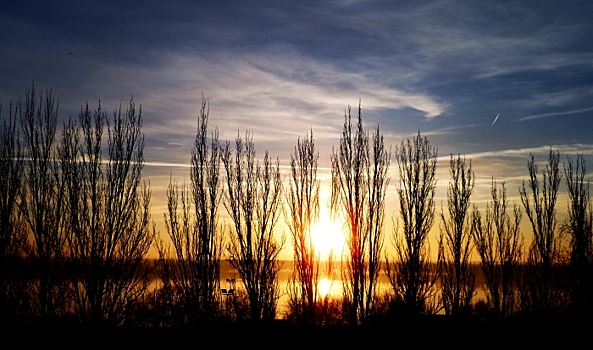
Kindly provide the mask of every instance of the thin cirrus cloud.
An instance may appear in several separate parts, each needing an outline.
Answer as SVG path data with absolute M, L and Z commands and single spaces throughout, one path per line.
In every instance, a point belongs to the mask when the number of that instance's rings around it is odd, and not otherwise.
M 109 81 L 126 75 L 131 86 L 139 76 L 145 83 L 136 86 L 137 94 L 145 100 L 144 107 L 154 114 L 165 116 L 156 121 L 152 132 L 161 135 L 194 129 L 201 92 L 209 102 L 212 125 L 217 125 L 222 138 L 233 138 L 238 130 L 254 130 L 259 141 L 285 139 L 287 135 L 301 135 L 313 127 L 329 133 L 339 133 L 342 122 L 340 116 L 347 105 L 362 101 L 365 110 L 390 109 L 394 110 L 408 108 L 416 110 L 427 119 L 436 118 L 446 110 L 446 105 L 436 101 L 426 94 L 408 93 L 368 77 L 363 72 L 345 72 L 334 65 L 295 55 L 266 55 L 262 54 L 232 55 L 221 53 L 203 57 L 190 55 L 165 55 L 163 59 L 166 63 L 156 70 L 138 66 L 109 67 L 102 70 L 99 81 Z M 132 87 L 120 87 L 123 91 Z
M 538 119 L 551 117 L 568 115 L 575 114 L 579 114 L 584 112 L 593 111 L 593 107 L 590 107 L 586 108 L 575 110 L 564 111 L 548 113 L 541 114 L 523 117 L 516 120 L 518 121 L 525 121 L 534 119 Z
M 211 98 L 219 101 L 221 106 L 233 106 L 256 107 L 243 109 L 241 113 L 251 120 L 250 110 L 256 113 L 274 111 L 279 115 L 286 114 L 285 117 L 302 118 L 332 115 L 359 98 L 364 101 L 365 109 L 391 109 L 412 108 L 419 111 L 427 118 L 433 118 L 441 115 L 445 106 L 425 94 L 408 93 L 368 77 L 362 72 L 348 72 L 331 64 L 319 62 L 296 54 L 290 55 L 268 55 L 257 54 L 235 59 L 225 60 L 223 64 L 211 62 L 205 66 L 214 67 L 212 73 L 206 72 L 195 80 L 207 79 Z M 302 107 L 308 115 L 294 115 L 294 111 Z M 226 71 L 225 76 L 221 79 L 217 72 Z
M 525 178 L 528 174 L 526 165 L 532 154 L 536 162 L 539 166 L 540 171 L 544 169 L 549 155 L 550 151 L 559 152 L 561 164 L 570 160 L 575 160 L 577 155 L 582 155 L 587 163 L 593 161 L 593 144 L 554 144 L 525 148 L 512 148 L 493 151 L 471 153 L 466 155 L 467 159 L 471 159 L 480 171 L 481 178 L 498 177 L 503 180 L 512 181 Z M 439 161 L 444 162 L 444 156 Z M 492 167 L 491 164 L 496 164 L 496 167 Z M 489 170 L 488 174 L 483 170 Z
M 512 148 L 481 152 L 468 153 L 463 156 L 473 161 L 481 162 L 486 164 L 493 160 L 499 161 L 516 166 L 515 169 L 522 171 L 530 156 L 533 155 L 539 162 L 543 163 L 547 161 L 548 155 L 551 150 L 555 152 L 558 151 L 563 159 L 574 158 L 578 155 L 582 155 L 586 159 L 593 158 L 593 144 L 556 144 L 552 145 L 544 145 L 535 147 L 523 148 Z M 441 164 L 448 161 L 448 156 L 442 156 L 438 158 Z M 509 169 L 500 172 L 500 169 L 493 169 L 502 174 Z M 519 166 L 515 165 L 522 164 Z

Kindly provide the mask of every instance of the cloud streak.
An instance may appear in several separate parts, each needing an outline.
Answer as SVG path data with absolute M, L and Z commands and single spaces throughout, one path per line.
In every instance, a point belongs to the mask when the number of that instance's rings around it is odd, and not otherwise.
M 520 122 L 529 120 L 545 118 L 559 116 L 567 115 L 578 114 L 590 111 L 593 111 L 593 107 L 590 107 L 586 108 L 575 110 L 557 112 L 547 113 L 529 116 L 520 118 L 516 120 L 516 121 Z
M 593 155 L 593 144 L 565 144 L 561 145 L 546 145 L 535 147 L 516 149 L 507 149 L 495 151 L 481 152 L 468 154 L 467 157 L 473 159 L 478 159 L 499 157 L 510 158 L 517 158 L 515 157 L 525 158 L 532 154 L 547 155 L 550 149 L 555 150 L 559 150 L 561 154 L 571 154 L 575 155 L 578 153 L 588 155 Z

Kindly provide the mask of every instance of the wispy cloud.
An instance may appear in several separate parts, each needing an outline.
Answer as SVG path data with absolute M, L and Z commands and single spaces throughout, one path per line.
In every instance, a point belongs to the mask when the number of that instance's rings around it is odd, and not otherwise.
M 145 166 L 154 167 L 163 167 L 172 168 L 170 167 L 177 168 L 190 168 L 190 164 L 188 163 L 182 163 L 162 162 L 158 162 L 150 161 L 144 163 Z
M 480 124 L 474 123 L 470 124 L 451 126 L 425 131 L 421 131 L 421 136 L 424 137 L 435 136 L 456 134 L 458 131 L 470 129 L 482 125 Z M 400 139 L 410 139 L 417 136 L 418 131 L 410 133 L 401 133 L 387 132 L 383 135 L 388 138 L 397 140 Z
M 530 120 L 543 118 L 566 115 L 577 114 L 589 111 L 593 111 L 593 107 L 588 107 L 588 108 L 566 111 L 547 113 L 529 116 L 523 117 L 516 120 L 516 121 L 520 122 Z
M 561 154 L 582 154 L 593 155 L 593 144 L 564 144 L 562 145 L 546 145 L 534 147 L 517 149 L 508 149 L 493 151 L 472 153 L 467 155 L 468 158 L 475 159 L 498 157 L 519 157 L 524 158 L 529 156 L 529 154 L 533 154 L 546 155 L 550 150 L 559 150 Z
M 429 119 L 442 115 L 447 105 L 439 102 L 425 94 L 414 94 L 389 86 L 368 76 L 364 71 L 346 71 L 332 64 L 301 56 L 297 52 L 272 54 L 268 53 L 215 53 L 206 55 L 180 54 L 162 55 L 163 64 L 157 68 L 140 65 L 107 66 L 95 76 L 95 81 L 106 82 L 127 77 L 117 89 L 123 91 L 134 91 L 135 100 L 144 100 L 143 109 L 152 126 L 147 132 L 147 136 L 181 143 L 180 137 L 190 141 L 195 125 L 201 93 L 210 101 L 210 124 L 219 126 L 221 139 L 231 139 L 237 136 L 237 131 L 251 130 L 258 141 L 282 141 L 295 138 L 313 128 L 317 138 L 333 138 L 339 134 L 343 121 L 343 113 L 349 104 L 355 109 L 360 98 L 364 111 L 382 110 L 415 109 Z

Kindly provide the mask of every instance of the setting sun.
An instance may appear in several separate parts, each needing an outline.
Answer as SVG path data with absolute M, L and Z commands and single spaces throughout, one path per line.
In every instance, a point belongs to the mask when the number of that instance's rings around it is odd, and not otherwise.
M 332 220 L 326 208 L 321 208 L 319 221 L 312 225 L 311 231 L 313 243 L 320 255 L 321 260 L 327 260 L 331 253 L 336 258 L 340 256 L 345 246 L 345 242 L 344 237 L 340 223 Z
M 327 278 L 323 278 L 319 281 L 318 288 L 319 296 L 323 298 L 327 296 L 332 295 L 333 291 L 333 287 L 334 281 L 330 280 Z

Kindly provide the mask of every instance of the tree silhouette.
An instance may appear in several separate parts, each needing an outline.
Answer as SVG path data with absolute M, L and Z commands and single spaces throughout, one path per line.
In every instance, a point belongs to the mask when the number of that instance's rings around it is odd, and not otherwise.
M 184 185 L 181 190 L 181 208 L 179 208 L 179 189 L 176 183 L 170 182 L 167 194 L 168 202 L 168 213 L 164 215 L 167 231 L 173 247 L 173 253 L 161 240 L 157 245 L 160 258 L 160 275 L 165 284 L 169 284 L 172 290 L 180 299 L 181 310 L 190 324 L 214 319 L 218 314 L 220 302 L 220 259 L 222 251 L 222 228 L 218 222 L 218 209 L 221 195 L 220 176 L 220 148 L 218 140 L 218 130 L 213 131 L 211 139 L 208 139 L 208 129 L 209 109 L 206 100 L 202 97 L 200 114 L 198 118 L 197 132 L 191 159 L 191 185 L 189 192 Z M 182 319 L 181 314 L 176 316 Z
M 523 240 L 519 227 L 522 215 L 519 207 L 514 204 L 512 217 L 507 211 L 506 189 L 504 181 L 498 190 L 496 182 L 493 178 L 491 188 L 491 194 L 492 200 L 488 203 L 484 223 L 478 209 L 474 207 L 472 214 L 472 232 L 477 250 L 481 259 L 482 269 L 487 284 L 487 296 L 489 307 L 497 316 L 509 317 L 515 310 L 516 274 L 521 255 Z
M 436 295 L 437 291 L 435 285 L 438 278 L 437 268 L 440 264 L 435 265 L 430 262 L 428 242 L 428 234 L 433 224 L 435 207 L 434 200 L 436 181 L 435 177 L 437 157 L 437 149 L 431 145 L 426 137 L 422 138 L 419 131 L 417 136 L 412 141 L 402 142 L 395 152 L 399 168 L 400 184 L 397 190 L 400 206 L 400 217 L 403 225 L 401 234 L 394 228 L 395 261 L 386 261 L 387 273 L 398 301 L 402 303 L 406 314 L 413 315 L 434 313 L 438 310 Z
M 556 211 L 555 206 L 561 178 L 559 171 L 559 152 L 550 150 L 548 161 L 545 168 L 542 172 L 543 180 L 541 186 L 538 177 L 538 168 L 533 155 L 527 165 L 530 176 L 527 187 L 524 180 L 520 191 L 521 201 L 532 226 L 533 234 L 533 241 L 530 247 L 522 283 L 521 291 L 524 308 L 536 312 L 551 312 L 557 297 L 553 283 L 553 268 L 557 262 L 558 240 L 556 233 Z
M 108 119 L 100 104 L 94 114 L 87 107 L 79 114 L 79 127 L 72 121 L 65 127 L 59 152 L 60 162 L 65 185 L 66 201 L 62 215 L 67 223 L 68 266 L 72 268 L 72 287 L 76 310 L 84 322 L 120 324 L 130 317 L 131 306 L 139 300 L 147 289 L 149 269 L 145 257 L 153 241 L 154 233 L 150 228 L 150 189 L 141 183 L 141 176 L 144 160 L 143 156 L 144 138 L 141 132 L 142 123 L 141 110 L 137 113 L 134 103 L 131 99 L 128 109 L 122 114 L 121 107 L 113 113 L 113 119 Z M 106 159 L 103 158 L 102 146 L 105 123 L 108 131 L 108 150 Z
M 66 238 L 63 228 L 64 192 L 64 183 L 60 177 L 59 167 L 56 158 L 56 133 L 58 108 L 51 91 L 37 95 L 34 86 L 25 93 L 24 101 L 19 99 L 19 114 L 23 136 L 23 158 L 27 160 L 24 165 L 24 191 L 21 203 L 21 210 L 27 229 L 31 232 L 33 243 L 28 245 L 28 254 L 38 278 L 30 284 L 33 311 L 44 323 L 55 317 L 65 313 L 67 284 L 62 269 Z
M 239 135 L 236 139 L 234 156 L 230 141 L 226 143 L 221 154 L 226 173 L 225 207 L 234 225 L 230 238 L 228 249 L 231 267 L 238 270 L 248 296 L 250 313 L 249 317 L 253 321 L 274 319 L 279 296 L 278 285 L 278 276 L 281 266 L 278 256 L 284 243 L 284 237 L 279 241 L 274 236 L 274 228 L 278 220 L 282 203 L 282 183 L 280 172 L 279 159 L 274 166 L 267 150 L 261 166 L 256 160 L 255 148 L 251 137 L 248 133 L 244 142 Z
M 586 170 L 585 160 L 582 154 L 578 154 L 575 162 L 568 156 L 568 162 L 564 164 L 564 169 L 568 191 L 568 219 L 563 225 L 563 231 L 570 235 L 571 260 L 571 299 L 573 310 L 577 315 L 590 311 L 593 306 L 593 299 L 591 295 L 592 282 L 593 240 L 593 210 L 590 197 L 588 180 L 585 180 Z
M 293 270 L 289 283 L 289 306 L 292 316 L 299 322 L 313 324 L 317 323 L 316 313 L 318 301 L 318 289 L 321 263 L 318 249 L 314 245 L 310 226 L 319 218 L 319 181 L 317 180 L 318 154 L 315 150 L 312 130 L 303 140 L 299 138 L 291 157 L 291 176 L 289 190 L 287 194 L 288 211 L 286 216 L 288 217 L 287 221 L 292 237 L 294 253 Z
M 2 117 L 2 106 L 0 102 L 0 114 L 2 121 L 0 132 L 0 322 L 4 324 L 14 324 L 17 320 L 19 303 L 23 302 L 22 298 L 25 291 L 25 281 L 19 273 L 23 252 L 27 239 L 25 230 L 20 216 L 18 200 L 22 194 L 23 161 L 21 148 L 18 136 L 17 119 L 19 105 L 14 109 L 11 101 L 7 118 Z
M 356 324 L 366 322 L 369 318 L 374 305 L 378 277 L 380 269 L 384 238 L 383 225 L 385 205 L 385 193 L 389 180 L 387 173 L 391 155 L 385 148 L 383 138 L 378 127 L 373 134 L 372 144 L 369 144 L 369 137 L 363 126 L 361 108 L 359 104 L 356 129 L 353 130 L 350 105 L 346 114 L 338 152 L 332 148 L 332 185 L 331 206 L 333 214 L 341 214 L 346 222 L 348 255 L 343 278 L 344 284 L 344 299 L 349 323 Z
M 451 154 L 450 165 L 450 172 L 451 178 L 447 191 L 448 219 L 445 218 L 444 210 L 440 210 L 442 223 L 439 244 L 440 263 L 442 300 L 446 314 L 451 315 L 468 314 L 475 288 L 475 276 L 470 263 L 471 248 L 471 231 L 469 213 L 470 197 L 473 192 L 475 176 L 471 166 L 471 160 L 468 164 L 460 155 L 455 159 Z

